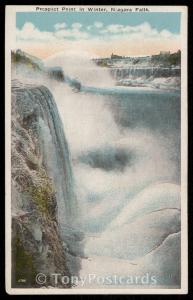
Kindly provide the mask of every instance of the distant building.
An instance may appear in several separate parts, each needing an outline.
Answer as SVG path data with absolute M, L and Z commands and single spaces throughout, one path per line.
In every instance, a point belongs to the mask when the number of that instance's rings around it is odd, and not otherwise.
M 121 59 L 125 57 L 121 56 L 120 56 L 112 53 L 111 55 L 111 59 Z

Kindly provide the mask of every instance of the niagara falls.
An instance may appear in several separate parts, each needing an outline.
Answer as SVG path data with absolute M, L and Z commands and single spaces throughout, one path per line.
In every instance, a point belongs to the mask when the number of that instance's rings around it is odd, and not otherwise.
M 148 286 L 178 286 L 180 269 L 178 262 L 180 255 L 180 112 L 179 68 L 150 67 L 149 58 L 145 63 L 149 65 L 137 67 L 126 63 L 118 69 L 117 64 L 124 62 L 121 58 L 111 59 L 111 64 L 116 64 L 116 69 L 112 66 L 100 66 L 101 62 L 88 59 L 86 53 L 70 56 L 60 53 L 41 61 L 18 49 L 12 56 L 15 66 L 13 70 L 12 89 L 14 106 L 12 102 L 13 136 L 13 198 L 21 198 L 19 203 L 14 199 L 14 230 L 17 237 L 13 238 L 14 243 L 23 242 L 22 246 L 37 255 L 36 244 L 40 244 L 39 261 L 35 259 L 34 268 L 38 270 L 37 263 L 45 264 L 48 255 L 50 263 L 49 270 L 56 273 L 60 270 L 53 255 L 54 240 L 49 239 L 56 234 L 58 249 L 63 252 L 65 269 L 67 273 L 82 278 L 95 274 L 92 283 L 85 283 L 84 287 L 93 287 L 108 288 L 109 284 L 113 287 L 120 288 L 128 284 L 118 284 L 112 279 L 99 284 L 95 279 L 107 276 L 132 276 L 128 287 L 147 286 L 143 281 L 134 282 L 136 274 L 140 278 L 154 277 Z M 27 226 L 31 236 L 31 246 L 27 245 L 21 230 L 20 215 L 25 216 L 29 222 Z M 129 85 L 120 85 L 120 75 L 122 80 L 130 81 Z M 81 286 L 79 282 L 71 288 L 77 289 Z M 161 76 L 168 79 L 164 85 Z M 46 232 L 42 227 L 46 223 Z M 152 84 L 157 77 L 156 85 Z
M 149 7 L 136 10 L 131 7 L 84 7 L 77 11 L 73 6 L 61 6 L 39 7 L 33 11 L 10 9 L 10 22 L 7 26 L 10 44 L 6 52 L 7 76 L 6 91 L 6 137 L 7 141 L 6 230 L 6 270 L 7 290 L 14 294 L 137 294 L 176 294 L 186 292 L 187 258 L 186 162 L 187 130 L 186 75 L 186 52 L 184 40 L 186 35 L 184 22 L 186 13 L 183 7 L 156 9 Z

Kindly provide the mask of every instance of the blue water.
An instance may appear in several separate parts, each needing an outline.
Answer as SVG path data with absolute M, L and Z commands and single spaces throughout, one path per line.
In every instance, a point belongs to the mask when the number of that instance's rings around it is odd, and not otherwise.
M 164 90 L 158 89 L 151 89 L 139 87 L 140 88 L 134 87 L 136 88 L 122 87 L 117 87 L 117 86 L 109 88 L 101 87 L 81 86 L 81 87 L 80 91 L 82 92 L 98 94 L 103 95 L 137 95 L 151 95 L 153 96 L 160 95 L 164 96 L 165 95 L 177 97 L 181 94 L 180 93 L 177 89 L 177 91 Z
M 128 260 L 138 255 L 142 258 L 152 249 L 152 245 L 161 245 L 164 231 L 167 237 L 172 230 L 178 232 L 179 215 L 175 215 L 176 224 L 172 214 L 168 213 L 173 207 L 178 211 L 180 204 L 180 178 L 181 112 L 180 91 L 175 91 L 137 87 L 107 87 L 83 86 L 77 81 L 69 81 L 69 85 L 78 93 L 74 93 L 70 101 L 78 108 L 76 121 L 69 125 L 80 144 L 76 149 L 74 156 L 74 171 L 76 182 L 77 197 L 81 208 L 80 228 L 84 231 L 86 237 L 84 247 L 85 255 L 92 258 L 88 264 L 97 265 L 100 274 L 113 272 L 108 269 L 108 265 L 103 257 L 108 257 L 115 260 L 116 265 L 116 258 Z M 137 263 L 134 273 L 139 271 L 152 272 L 158 276 L 159 284 L 179 284 L 179 274 L 178 270 L 179 256 L 169 254 L 178 252 L 180 248 L 180 241 L 176 240 L 174 245 L 169 245 L 166 250 L 163 246 L 144 264 Z M 152 222 L 152 213 L 156 210 L 158 211 L 156 219 Z M 172 274 L 169 280 L 164 279 L 168 274 Z M 142 225 L 144 218 L 148 222 Z

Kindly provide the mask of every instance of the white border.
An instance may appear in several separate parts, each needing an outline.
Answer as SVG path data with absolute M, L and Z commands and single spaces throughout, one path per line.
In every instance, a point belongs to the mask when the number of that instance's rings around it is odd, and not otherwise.
M 181 85 L 181 205 L 181 229 L 182 233 L 181 240 L 181 289 L 96 289 L 58 289 L 22 288 L 11 288 L 11 170 L 11 88 L 11 49 L 14 48 L 15 30 L 15 20 L 16 12 L 23 12 L 25 11 L 36 12 L 35 7 L 74 7 L 78 8 L 82 7 L 86 8 L 91 7 L 103 8 L 106 7 L 109 11 L 111 7 L 116 9 L 116 6 L 90 5 L 85 6 L 65 5 L 56 6 L 54 5 L 32 5 L 21 6 L 7 5 L 6 8 L 5 33 L 5 130 L 5 134 L 6 138 L 5 145 L 6 160 L 5 163 L 6 168 L 5 201 L 6 216 L 5 233 L 6 241 L 5 239 L 6 253 L 5 262 L 6 268 L 5 272 L 6 280 L 6 292 L 11 295 L 22 294 L 28 295 L 51 294 L 188 294 L 188 235 L 187 224 L 188 220 L 187 203 L 187 118 L 187 23 L 188 11 L 186 6 L 119 6 L 119 8 L 124 8 L 147 7 L 152 12 L 181 12 L 181 36 L 182 46 L 181 44 L 182 56 L 181 73 L 182 78 Z

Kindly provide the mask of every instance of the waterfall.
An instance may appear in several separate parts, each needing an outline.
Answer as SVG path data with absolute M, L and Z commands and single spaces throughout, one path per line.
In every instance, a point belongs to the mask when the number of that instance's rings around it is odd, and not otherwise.
M 23 85 L 15 81 L 13 85 L 13 89 L 16 94 L 16 106 L 23 116 L 23 123 L 27 122 L 31 129 L 35 134 L 40 150 L 40 155 L 42 158 L 42 163 L 47 171 L 49 176 L 53 182 L 55 192 L 57 201 L 58 213 L 58 222 L 62 231 L 65 225 L 70 225 L 76 216 L 77 207 L 75 194 L 73 188 L 73 178 L 67 141 L 65 137 L 63 127 L 54 98 L 48 89 L 44 86 Z
M 118 80 L 128 78 L 134 78 L 143 77 L 147 78 L 151 77 L 155 78 L 160 77 L 169 77 L 180 76 L 180 68 L 174 67 L 162 67 L 138 66 L 130 66 L 126 68 L 117 68 L 115 67 L 110 70 L 113 77 Z
M 162 247 L 150 256 L 150 261 L 146 262 L 146 254 L 157 245 L 162 245 L 165 236 L 178 232 L 180 227 L 179 186 L 180 175 L 179 171 L 180 161 L 179 137 L 180 111 L 180 97 L 177 93 L 153 90 L 122 88 L 108 84 L 114 82 L 110 77 L 110 72 L 116 79 L 127 78 L 150 78 L 180 73 L 180 69 L 169 68 L 136 66 L 109 68 L 96 67 L 78 59 L 75 64 L 74 58 L 70 60 L 59 57 L 59 62 L 54 59 L 50 63 L 52 68 L 48 70 L 49 77 L 56 80 L 44 82 L 51 88 L 51 92 L 44 85 L 24 85 L 16 84 L 15 90 L 17 95 L 16 110 L 21 109 L 23 123 L 27 122 L 27 130 L 32 130 L 39 148 L 41 162 L 52 180 L 56 194 L 58 213 L 58 220 L 65 257 L 65 262 L 71 274 L 83 276 L 96 272 L 100 275 L 117 273 L 121 262 L 120 275 L 128 274 L 128 269 L 134 275 L 140 272 L 154 272 L 164 285 L 165 266 L 171 270 L 171 285 L 177 285 L 179 281 L 178 269 L 179 253 L 179 235 L 172 245 L 166 249 Z M 73 189 L 74 185 L 68 144 L 73 158 L 73 167 L 80 210 L 78 219 L 76 197 Z M 159 261 L 161 266 L 168 251 L 175 253 L 175 260 L 168 258 L 161 269 L 156 267 L 154 262 Z M 61 115 L 68 142 L 66 140 L 58 109 Z M 67 85 L 74 88 L 81 91 L 75 94 Z M 130 260 L 140 260 L 131 265 Z

